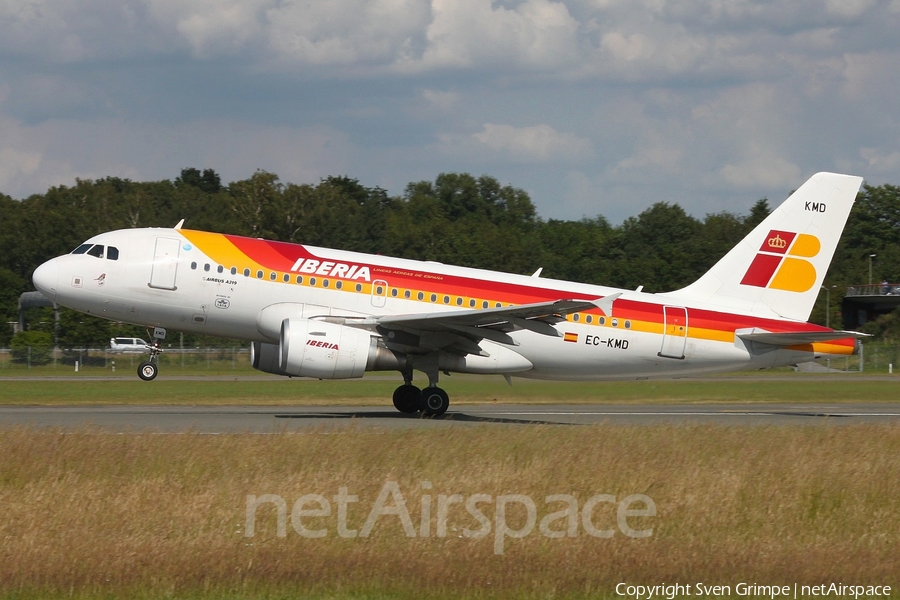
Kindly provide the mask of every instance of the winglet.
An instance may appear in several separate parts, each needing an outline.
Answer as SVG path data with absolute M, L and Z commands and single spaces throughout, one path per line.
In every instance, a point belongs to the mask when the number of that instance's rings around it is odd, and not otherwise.
M 185 220 L 183 217 L 176 225 L 174 228 L 176 230 L 181 230 Z
M 539 278 L 541 274 L 543 267 L 540 267 L 530 276 L 534 278 Z
M 608 295 L 602 298 L 598 298 L 592 302 L 608 317 L 612 317 L 613 302 L 621 296 L 622 292 Z

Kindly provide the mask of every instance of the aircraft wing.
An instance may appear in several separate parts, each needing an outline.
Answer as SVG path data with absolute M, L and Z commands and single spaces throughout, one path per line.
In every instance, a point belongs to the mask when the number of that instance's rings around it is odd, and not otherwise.
M 374 325 L 388 347 L 409 352 L 426 352 L 436 350 L 443 350 L 460 354 L 486 354 L 477 344 L 483 339 L 514 346 L 519 345 L 508 333 L 518 330 L 527 330 L 543 335 L 558 337 L 563 335 L 552 326 L 564 320 L 565 315 L 586 310 L 600 308 L 607 315 L 611 314 L 612 302 L 622 294 L 618 293 L 593 300 L 563 300 L 480 310 L 467 309 L 438 312 L 380 316 L 365 324 Z
M 757 342 L 775 346 L 783 347 L 829 341 L 848 338 L 861 339 L 871 336 L 867 334 L 851 331 L 842 331 L 838 330 L 802 332 L 771 332 L 756 328 L 744 331 L 738 330 L 735 334 L 743 340 Z

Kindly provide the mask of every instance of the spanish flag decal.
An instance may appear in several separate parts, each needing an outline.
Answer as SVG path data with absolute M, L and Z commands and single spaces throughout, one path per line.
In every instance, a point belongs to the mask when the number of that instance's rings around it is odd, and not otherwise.
M 566 332 L 564 335 L 564 341 L 566 342 L 570 342 L 577 343 L 578 339 L 578 334 L 574 333 Z

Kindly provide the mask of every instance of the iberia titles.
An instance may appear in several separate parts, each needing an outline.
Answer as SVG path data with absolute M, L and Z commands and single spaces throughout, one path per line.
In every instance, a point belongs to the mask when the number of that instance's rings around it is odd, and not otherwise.
M 371 281 L 370 267 L 366 266 L 352 265 L 346 263 L 323 260 L 305 258 L 301 257 L 294 264 L 290 270 L 297 273 L 302 273 L 353 280 L 363 280 L 367 282 Z

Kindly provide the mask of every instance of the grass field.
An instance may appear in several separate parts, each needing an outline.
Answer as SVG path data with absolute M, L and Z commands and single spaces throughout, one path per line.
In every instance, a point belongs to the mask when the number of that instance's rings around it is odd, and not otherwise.
M 792 374 L 785 377 L 757 376 L 679 380 L 586 383 L 536 381 L 516 379 L 511 387 L 498 377 L 456 375 L 442 379 L 441 384 L 449 393 L 454 404 L 495 402 L 502 403 L 592 403 L 707 402 L 870 402 L 894 400 L 899 396 L 900 376 L 871 379 L 854 375 L 814 376 Z M 178 380 L 161 378 L 151 382 L 144 382 L 130 377 L 112 380 L 40 381 L 0 378 L 0 404 L 70 405 L 89 404 L 145 404 L 370 405 L 390 404 L 391 394 L 401 381 L 393 377 L 372 377 L 348 381 L 291 380 L 272 376 L 247 380 L 236 378 Z
M 612 426 L 477 426 L 435 430 L 310 429 L 301 434 L 251 435 L 162 435 L 0 427 L 0 598 L 230 598 L 617 598 L 615 584 L 705 583 L 735 586 L 741 582 L 775 585 L 836 583 L 892 586 L 894 598 L 900 596 L 900 427 L 869 425 L 836 427 Z M 831 402 L 895 400 L 900 378 L 769 374 L 691 380 L 578 383 L 516 381 L 512 388 L 499 378 L 454 375 L 441 381 L 455 402 L 591 403 L 654 402 Z M 355 381 L 213 378 L 143 382 L 128 378 L 106 380 L 0 379 L 0 404 L 389 404 L 395 378 L 371 377 Z M 409 509 L 411 537 L 397 514 L 380 516 L 367 537 L 343 538 L 337 531 L 337 495 L 342 487 L 359 499 L 347 507 L 347 527 L 360 531 L 379 495 L 393 482 Z M 524 538 L 499 536 L 499 496 L 522 495 L 535 503 L 535 522 Z M 655 505 L 656 515 L 626 517 L 626 528 L 653 530 L 645 539 L 623 534 L 615 504 L 634 494 L 645 494 Z M 438 506 L 456 493 L 466 500 L 481 494 L 491 498 L 478 506 L 492 530 L 482 539 L 464 535 L 483 524 L 461 503 Z M 329 517 L 292 516 L 296 501 L 306 494 L 319 494 L 331 503 Z M 248 536 L 248 497 L 268 494 L 284 500 L 285 530 L 279 537 L 277 505 L 265 501 L 254 513 L 254 536 Z M 540 523 L 568 505 L 547 495 L 571 495 L 575 536 L 568 536 L 569 515 L 557 516 L 546 530 L 564 532 L 559 539 L 543 534 Z M 510 501 L 502 518 L 511 530 L 528 529 L 527 505 Z M 589 511 L 588 524 L 613 533 L 608 538 L 589 535 L 582 510 L 597 493 L 612 496 Z M 295 525 L 326 530 L 323 538 L 306 538 Z
M 0 428 L 0 596 L 11 598 L 467 598 L 614 598 L 615 584 L 707 583 L 736 586 L 739 582 L 778 585 L 831 583 L 885 585 L 900 586 L 900 427 L 868 426 L 833 428 L 667 426 L 505 427 L 380 432 L 363 430 L 265 436 L 111 435 L 88 431 L 69 433 Z M 549 494 L 570 494 L 581 509 L 590 496 L 603 493 L 619 501 L 632 494 L 644 494 L 655 503 L 656 515 L 630 517 L 628 527 L 653 530 L 648 538 L 632 538 L 620 532 L 613 503 L 600 503 L 589 516 L 598 528 L 612 530 L 612 538 L 592 537 L 578 518 L 575 537 L 549 538 L 535 529 L 520 539 L 503 537 L 503 554 L 497 554 L 498 495 L 527 495 L 537 505 L 537 522 L 566 504 L 544 502 Z M 360 531 L 377 496 L 393 481 L 410 511 L 414 537 L 407 537 L 399 515 L 381 515 L 368 537 L 345 538 L 337 534 L 336 495 L 343 486 L 360 500 L 347 508 L 347 526 Z M 463 529 L 478 530 L 479 522 L 459 504 L 449 506 L 445 537 L 438 534 L 437 498 L 454 494 L 491 496 L 480 508 L 494 530 L 481 540 L 464 536 Z M 333 502 L 331 516 L 297 518 L 308 529 L 325 529 L 324 537 L 308 539 L 296 532 L 290 509 L 304 494 L 319 494 Z M 276 505 L 267 503 L 255 512 L 255 535 L 247 537 L 247 495 L 276 494 L 285 500 L 288 519 L 284 537 L 278 536 Z M 511 530 L 527 527 L 526 506 L 512 503 L 504 518 Z M 566 532 L 566 518 L 547 527 Z M 433 508 L 423 521 L 422 504 Z

